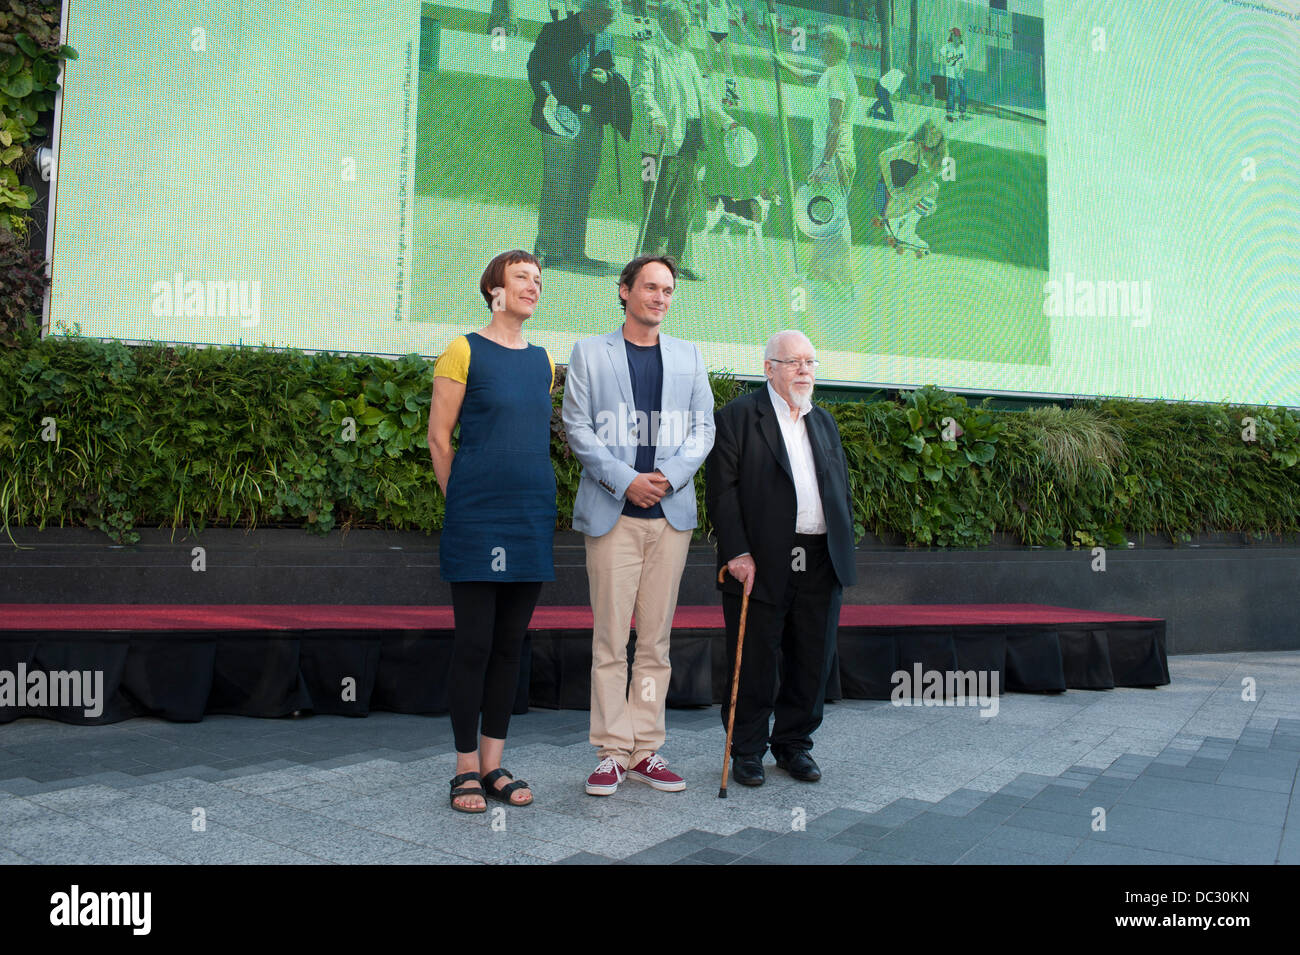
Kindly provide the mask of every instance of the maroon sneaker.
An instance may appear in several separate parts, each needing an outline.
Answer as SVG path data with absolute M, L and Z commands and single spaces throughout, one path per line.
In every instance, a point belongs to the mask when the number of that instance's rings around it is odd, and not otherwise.
M 659 790 L 673 792 L 684 790 L 686 785 L 682 777 L 668 770 L 666 762 L 656 752 L 628 770 L 628 774 L 635 777 Z
M 625 770 L 611 757 L 606 757 L 598 765 L 593 773 L 588 777 L 585 788 L 588 794 L 600 796 L 611 795 L 616 791 L 625 774 Z

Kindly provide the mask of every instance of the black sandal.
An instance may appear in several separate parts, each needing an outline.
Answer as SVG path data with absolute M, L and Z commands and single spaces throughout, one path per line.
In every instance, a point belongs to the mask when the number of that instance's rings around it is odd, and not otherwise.
M 530 789 L 527 783 L 521 780 L 516 780 L 505 768 L 498 768 L 482 777 L 482 783 L 487 797 L 513 806 L 520 807 L 532 804 L 532 798 L 523 803 L 514 802 L 510 797 L 514 791 L 522 789 Z M 502 776 L 514 781 L 498 789 L 493 784 Z
M 468 772 L 455 776 L 451 781 L 450 799 L 453 810 L 469 814 L 480 814 L 486 812 L 487 808 L 485 797 L 483 806 L 479 808 L 465 808 L 456 804 L 456 798 L 471 795 L 486 796 L 486 788 L 472 788 L 462 787 L 462 783 L 473 780 L 482 783 L 480 774 L 476 772 Z

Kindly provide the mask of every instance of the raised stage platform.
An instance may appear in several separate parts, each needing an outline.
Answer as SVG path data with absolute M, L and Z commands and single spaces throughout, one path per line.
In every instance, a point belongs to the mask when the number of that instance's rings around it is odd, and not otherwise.
M 307 712 L 362 716 L 373 710 L 435 714 L 447 712 L 446 681 L 452 646 L 453 617 L 447 606 L 296 605 L 0 604 L 0 724 L 25 716 L 41 716 L 74 723 L 107 723 L 144 715 L 191 722 L 210 712 L 274 718 Z M 996 675 L 1000 691 L 1041 692 L 1168 684 L 1169 680 L 1163 619 L 1031 604 L 937 604 L 933 605 L 847 605 L 841 611 L 837 665 L 828 688 L 828 699 L 889 699 L 895 690 L 894 673 L 973 672 Z M 585 606 L 541 606 L 535 611 L 526 643 L 516 711 L 532 706 L 586 709 L 589 697 L 591 611 Z M 675 614 L 672 646 L 673 674 L 667 697 L 669 706 L 707 706 L 721 701 L 727 684 L 721 607 L 683 605 Z M 33 699 L 32 673 L 102 673 L 98 712 L 88 716 L 85 706 L 51 706 L 52 696 Z

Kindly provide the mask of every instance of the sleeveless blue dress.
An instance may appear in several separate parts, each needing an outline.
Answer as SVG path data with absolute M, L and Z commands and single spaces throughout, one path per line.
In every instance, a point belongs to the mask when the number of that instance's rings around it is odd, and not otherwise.
M 448 479 L 446 513 L 440 543 L 441 577 L 448 582 L 495 581 L 553 581 L 553 538 L 557 513 L 555 476 L 550 456 L 551 366 L 545 349 L 531 344 L 525 349 L 510 349 L 472 332 L 467 335 L 471 356 L 460 420 L 460 441 Z

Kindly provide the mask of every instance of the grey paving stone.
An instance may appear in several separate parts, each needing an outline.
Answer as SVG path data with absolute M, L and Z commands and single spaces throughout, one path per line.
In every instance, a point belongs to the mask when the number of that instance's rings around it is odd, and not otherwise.
M 911 859 L 867 849 L 858 853 L 843 863 L 849 865 L 924 865 L 931 864 L 915 859 Z
M 1036 774 L 1021 773 L 1011 782 L 998 791 L 1012 795 L 1025 795 L 1032 796 L 1054 781 L 1055 777 Z
M 1008 849 L 991 846 L 982 843 L 973 847 L 958 859 L 955 864 L 964 865 L 1047 865 L 1052 864 L 1049 859 L 1039 856 Z
M 741 853 L 725 851 L 717 848 L 707 847 L 696 851 L 677 861 L 700 862 L 713 865 L 724 865 L 732 863 L 741 857 Z
M 1097 807 L 1108 809 L 1116 804 L 1122 797 L 1122 791 L 1090 791 L 1069 795 L 1056 791 L 1046 790 L 1026 803 L 1025 809 L 1050 811 L 1081 818 L 1090 818 Z
M 1199 866 L 1223 864 L 1214 860 L 1135 847 L 1097 842 L 1084 842 L 1066 863 L 1070 865 L 1192 865 Z
M 746 857 L 778 864 L 823 865 L 840 864 L 858 853 L 855 847 L 827 842 L 805 833 L 792 832 L 781 836 L 751 851 Z
M 561 865 L 607 865 L 616 861 L 607 857 L 595 855 L 585 852 L 580 852 L 554 863 Z
M 824 839 L 835 835 L 868 819 L 868 814 L 855 810 L 840 808 L 808 820 L 805 829 L 806 833 Z
M 1010 817 L 1003 825 L 1036 830 L 1080 838 L 1086 837 L 1091 830 L 1092 815 L 1067 814 L 1061 812 L 1024 808 Z
M 1078 794 L 1080 798 L 1095 805 L 1112 805 L 1127 792 L 1131 787 L 1133 780 L 1104 780 L 1089 786 Z
M 1030 855 L 1051 863 L 1061 863 L 1066 861 L 1082 842 L 1081 838 L 1047 831 L 1011 826 L 1000 826 L 988 834 L 976 847 Z
M 948 817 L 933 813 L 926 813 L 900 826 L 871 845 L 872 850 L 943 864 L 955 862 L 961 855 L 977 844 L 997 826 L 995 821 Z
M 905 798 L 896 800 L 877 812 L 871 813 L 866 821 L 872 824 L 889 828 L 893 828 L 906 822 L 920 814 L 933 808 L 933 804 L 909 798 Z
M 688 831 L 664 840 L 646 849 L 641 850 L 626 857 L 626 861 L 639 864 L 669 864 L 687 856 L 703 848 L 720 844 L 724 837 L 699 830 Z
M 30 802 L 42 807 L 66 814 L 74 814 L 84 809 L 114 803 L 127 798 L 126 794 L 115 788 L 94 784 L 68 788 L 30 795 L 24 802 Z M 3 822 L 4 812 L 0 805 L 0 822 Z
M 1101 778 L 1106 779 L 1131 780 L 1137 778 L 1140 773 L 1134 772 L 1128 772 L 1109 769 L 1104 772 Z
M 1142 775 L 1151 777 L 1155 776 L 1199 782 L 1213 783 L 1219 777 L 1219 771 L 1200 768 L 1191 768 L 1183 766 L 1176 766 L 1155 762 L 1146 769 Z
M 1159 809 L 1174 810 L 1181 814 L 1191 814 L 1258 823 L 1268 826 L 1281 827 L 1285 819 L 1290 796 L 1286 794 L 1159 777 L 1143 777 L 1135 782 L 1118 801 Z
M 1152 762 L 1152 757 L 1129 754 L 1124 754 L 1119 757 L 1113 762 L 1109 768 L 1114 769 L 1121 769 L 1126 771 L 1139 772 Z
M 0 788 L 16 796 L 22 796 L 47 791 L 51 788 L 28 777 L 17 777 L 0 781 Z
M 1273 752 L 1261 753 L 1238 751 L 1233 754 L 1221 769 L 1225 772 L 1281 779 L 1295 779 L 1297 771 L 1297 763 L 1300 753 Z
M 1093 846 L 1079 857 L 1140 861 L 1142 852 L 1197 859 L 1210 848 L 1191 849 L 1192 826 L 1286 825 L 1277 801 L 1290 793 L 1300 752 L 1300 720 L 1263 706 L 1240 733 L 1213 700 L 1223 680 L 1219 658 L 1171 658 L 1174 685 L 1145 695 L 1136 709 L 1133 690 L 1043 698 L 1008 695 L 999 725 L 976 735 L 959 710 L 900 710 L 878 702 L 849 702 L 829 708 L 819 737 L 830 755 L 821 785 L 804 786 L 773 770 L 767 786 L 720 804 L 694 781 L 715 776 L 722 734 L 717 708 L 670 712 L 671 757 L 693 785 L 670 800 L 639 786 L 607 802 L 583 796 L 579 782 L 592 759 L 585 713 L 536 710 L 513 721 L 510 766 L 536 784 L 540 802 L 532 817 L 511 813 L 507 832 L 492 832 L 482 819 L 450 820 L 445 805 L 451 741 L 449 721 L 376 712 L 363 720 L 323 716 L 276 722 L 215 715 L 196 725 L 145 719 L 89 728 L 23 719 L 0 730 L 0 774 L 20 783 L 0 786 L 0 830 L 9 816 L 56 824 L 76 816 L 68 862 L 131 857 L 94 852 L 96 839 L 138 852 L 144 861 L 475 862 L 534 864 L 576 855 L 670 863 L 696 855 L 686 865 L 739 853 L 731 864 L 765 864 L 751 855 L 770 846 L 799 862 L 792 839 L 866 856 L 861 862 L 907 864 L 900 852 L 925 852 L 921 823 L 930 824 L 935 859 L 980 832 L 986 833 L 959 853 L 963 864 L 1020 864 L 1023 856 L 1059 861 L 1070 846 Z M 1220 837 L 1219 855 L 1263 860 L 1258 829 Z M 990 795 L 966 782 L 977 777 L 1002 784 L 995 766 L 1007 758 L 1040 772 L 1023 772 Z M 193 806 L 208 808 L 212 836 L 195 856 L 189 825 Z M 1129 838 L 1123 816 L 1143 811 L 1167 814 L 1142 838 Z M 1276 828 L 1272 857 L 1294 862 L 1293 829 Z M 1091 806 L 1108 806 L 1108 833 L 1091 833 Z M 792 834 L 790 809 L 806 808 L 809 831 Z M 11 788 L 50 801 L 44 807 L 11 793 Z M 1110 756 L 1130 738 L 1138 752 Z M 869 811 L 899 793 L 912 796 Z M 1274 689 L 1300 692 L 1300 680 Z
M 998 792 L 988 796 L 978 807 L 983 810 L 1005 809 L 1012 813 L 1027 803 L 1032 796 L 1024 796 Z
M 1280 843 L 1276 860 L 1278 864 L 1293 865 L 1300 864 L 1300 826 L 1292 826 L 1285 829 Z
M 1133 805 L 1122 805 L 1107 815 L 1107 831 L 1091 833 L 1091 838 L 1102 843 L 1117 843 L 1156 851 L 1233 863 L 1270 864 L 1275 860 L 1282 833 L 1281 828 L 1225 819 L 1209 819 L 1191 814 Z
M 785 833 L 750 827 L 724 837 L 713 843 L 712 847 L 725 851 L 743 855 L 762 845 L 779 837 Z M 829 837 L 833 842 L 842 833 Z
M 895 830 L 870 823 L 859 823 L 829 838 L 829 842 L 861 849 L 867 848 L 873 845 L 880 839 Z

